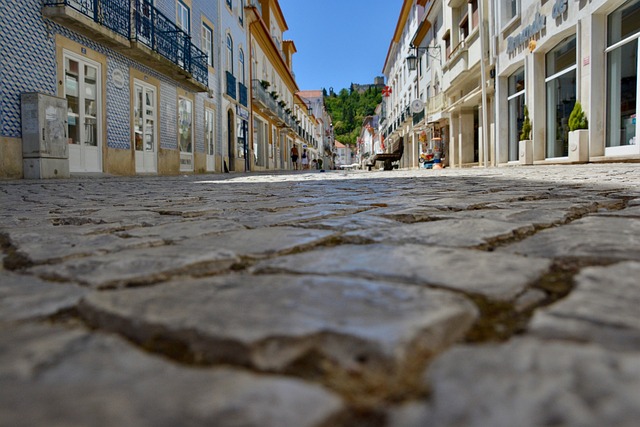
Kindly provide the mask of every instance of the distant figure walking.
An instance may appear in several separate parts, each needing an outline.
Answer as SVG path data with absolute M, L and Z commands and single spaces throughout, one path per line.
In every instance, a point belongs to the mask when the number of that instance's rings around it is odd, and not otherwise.
M 305 150 L 304 148 L 303 151 L 301 158 L 302 158 L 302 169 L 308 169 L 309 163 L 307 152 L 306 148 Z
M 298 150 L 296 145 L 292 145 L 294 146 L 291 149 L 291 160 L 293 164 L 294 170 L 297 170 L 298 168 L 298 159 L 299 155 Z

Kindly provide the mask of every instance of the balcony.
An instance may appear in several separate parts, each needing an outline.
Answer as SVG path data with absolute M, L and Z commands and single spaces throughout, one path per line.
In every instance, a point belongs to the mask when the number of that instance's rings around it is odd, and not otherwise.
M 239 82 L 238 84 L 238 88 L 239 102 L 242 106 L 247 107 L 248 107 L 248 92 L 247 87 L 243 84 Z
M 230 97 L 235 100 L 236 98 L 236 79 L 234 75 L 228 71 L 226 71 L 226 92 L 224 93 Z
M 203 92 L 208 89 L 208 70 L 205 54 L 190 42 L 192 38 L 153 6 L 149 0 L 43 0 L 42 12 L 43 16 L 105 45 L 124 55 L 166 75 L 196 91 Z
M 427 115 L 432 115 L 438 113 L 442 111 L 446 108 L 446 98 L 444 97 L 444 93 L 440 93 L 434 96 L 428 98 L 426 109 Z
M 255 105 L 259 106 L 264 113 L 274 120 L 279 121 L 282 126 L 287 126 L 295 130 L 296 125 L 293 117 L 285 111 L 284 107 L 280 105 L 261 83 L 261 80 L 254 79 L 252 82 L 252 100 Z

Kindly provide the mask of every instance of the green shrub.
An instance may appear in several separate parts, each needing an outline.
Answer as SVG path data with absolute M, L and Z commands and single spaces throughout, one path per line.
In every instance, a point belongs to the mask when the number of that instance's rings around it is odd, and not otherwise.
M 582 129 L 588 129 L 588 121 L 579 101 L 576 101 L 573 109 L 570 115 L 568 123 L 570 132 L 571 131 Z
M 531 122 L 530 120 L 527 106 L 525 104 L 524 109 L 524 116 L 522 128 L 520 136 L 520 140 L 529 140 L 530 138 L 531 126 Z

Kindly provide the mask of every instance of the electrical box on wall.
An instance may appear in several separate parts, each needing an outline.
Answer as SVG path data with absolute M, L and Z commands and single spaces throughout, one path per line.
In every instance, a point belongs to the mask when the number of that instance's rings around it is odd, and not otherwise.
M 23 165 L 24 179 L 65 178 L 69 177 L 68 143 L 67 136 L 67 99 L 40 93 L 22 93 L 21 98 L 22 130 Z

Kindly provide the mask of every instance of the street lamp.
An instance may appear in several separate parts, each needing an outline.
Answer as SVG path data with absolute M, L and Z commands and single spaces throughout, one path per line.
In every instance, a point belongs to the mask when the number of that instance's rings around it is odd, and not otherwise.
M 410 49 L 410 54 L 406 57 L 406 61 L 409 71 L 415 71 L 417 68 L 418 57 L 417 56 L 421 50 L 425 51 L 431 58 L 436 59 L 440 62 L 440 46 L 430 46 L 424 47 L 411 45 L 409 49 Z M 437 55 L 436 53 L 430 53 L 433 51 L 437 51 Z

